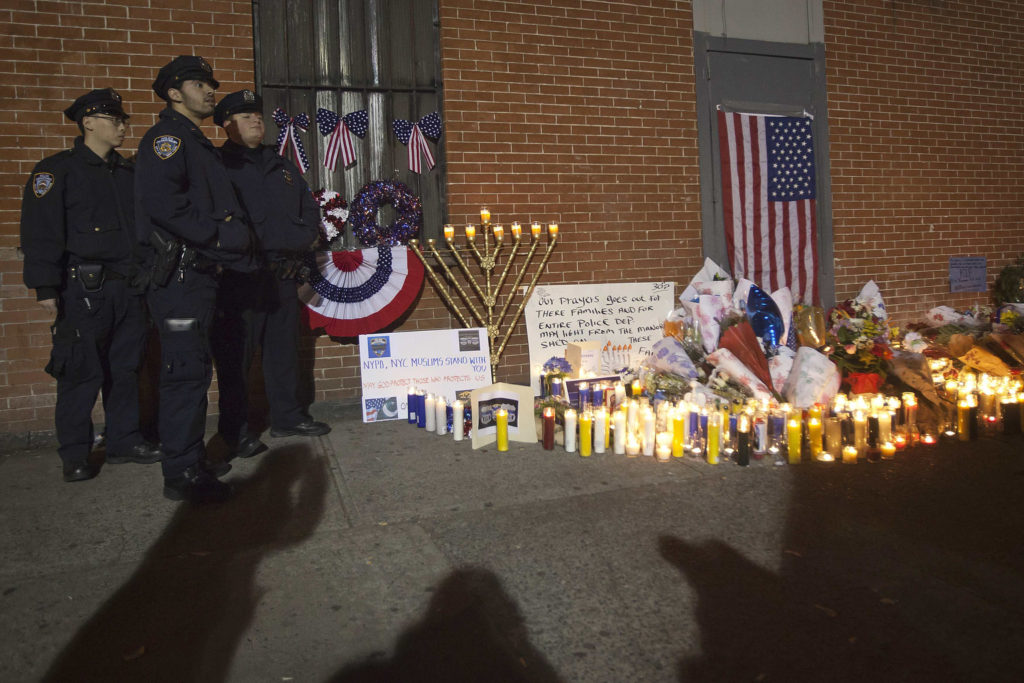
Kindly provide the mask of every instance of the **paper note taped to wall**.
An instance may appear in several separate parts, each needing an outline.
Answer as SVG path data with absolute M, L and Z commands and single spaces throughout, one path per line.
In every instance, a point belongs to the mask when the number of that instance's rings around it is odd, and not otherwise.
M 653 344 L 663 336 L 663 321 L 674 308 L 675 282 L 654 282 L 650 283 L 612 283 L 544 286 L 536 288 L 525 309 L 530 358 L 531 383 L 535 391 L 539 388 L 538 369 L 553 356 L 562 357 L 569 342 L 598 342 L 602 350 L 602 372 L 610 373 L 635 364 L 647 356 Z

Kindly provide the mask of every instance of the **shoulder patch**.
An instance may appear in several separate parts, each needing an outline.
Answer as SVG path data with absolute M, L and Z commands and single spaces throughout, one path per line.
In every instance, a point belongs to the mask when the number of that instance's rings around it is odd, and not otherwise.
M 155 138 L 153 145 L 154 152 L 160 159 L 165 160 L 169 159 L 177 152 L 181 145 L 181 140 L 175 136 L 167 135 L 162 135 Z
M 41 198 L 52 189 L 54 182 L 54 177 L 52 173 L 46 172 L 40 172 L 33 175 L 32 182 L 32 188 L 34 193 L 37 198 Z

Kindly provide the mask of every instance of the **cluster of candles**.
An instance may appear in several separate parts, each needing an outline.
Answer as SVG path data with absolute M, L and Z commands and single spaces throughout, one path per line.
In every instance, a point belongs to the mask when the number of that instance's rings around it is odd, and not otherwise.
M 504 226 L 500 224 L 490 224 L 491 212 L 486 208 L 482 208 L 480 214 L 484 230 L 489 224 L 495 240 L 500 243 L 504 240 L 505 232 Z M 455 226 L 447 223 L 443 228 L 443 234 L 446 241 L 450 243 L 455 239 Z M 517 241 L 522 237 L 522 226 L 517 222 L 513 222 L 510 227 L 510 233 L 512 238 Z M 471 223 L 465 226 L 465 236 L 471 243 L 476 239 L 477 227 Z M 530 227 L 531 235 L 534 240 L 539 239 L 542 232 L 542 225 L 538 222 L 533 222 Z M 550 238 L 557 238 L 559 227 L 557 223 L 550 223 L 547 227 L 547 232 Z
M 966 441 L 977 438 L 980 433 L 1021 434 L 1024 421 L 1024 397 L 1021 380 L 1008 377 L 997 377 L 982 373 L 962 372 L 956 380 L 946 378 L 944 372 L 948 366 L 948 359 L 939 359 L 930 361 L 934 382 L 938 391 L 946 397 L 957 408 L 947 410 L 943 416 L 945 422 L 940 426 L 943 435 Z
M 922 437 L 917 426 L 917 398 L 911 391 L 899 397 L 839 395 L 828 405 L 817 404 L 806 410 L 794 409 L 790 404 L 753 400 L 745 404 L 725 404 L 708 400 L 704 394 L 688 394 L 680 402 L 654 401 L 643 395 L 640 381 L 633 381 L 628 390 L 623 383 L 579 383 L 579 393 L 563 417 L 565 451 L 587 456 L 608 451 L 633 457 L 640 455 L 652 456 L 663 462 L 686 456 L 705 458 L 710 464 L 718 464 L 723 458 L 735 460 L 741 466 L 749 465 L 751 460 L 770 458 L 779 463 L 799 464 L 807 452 L 817 461 L 855 463 L 860 459 L 876 460 L 894 458 L 897 451 L 920 443 L 935 444 L 934 436 Z M 542 412 L 544 449 L 554 449 L 555 409 L 549 406 Z M 551 393 L 559 396 L 560 386 L 552 380 Z
M 455 441 L 462 441 L 470 432 L 472 424 L 471 406 L 458 399 L 448 404 L 444 396 L 427 393 L 412 386 L 408 391 L 407 397 L 408 415 L 407 422 L 440 435 L 452 434 Z M 507 451 L 507 412 L 505 412 L 505 447 Z

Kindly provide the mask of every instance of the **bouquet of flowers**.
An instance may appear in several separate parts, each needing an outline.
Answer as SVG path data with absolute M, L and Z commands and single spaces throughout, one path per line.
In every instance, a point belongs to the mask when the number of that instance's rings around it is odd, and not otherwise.
M 827 340 L 832 348 L 830 358 L 839 367 L 854 393 L 860 393 L 859 388 L 875 392 L 889 370 L 889 362 L 893 355 L 890 343 L 890 330 L 886 318 L 879 314 L 878 308 L 862 301 L 858 298 L 840 303 L 830 310 L 827 319 Z

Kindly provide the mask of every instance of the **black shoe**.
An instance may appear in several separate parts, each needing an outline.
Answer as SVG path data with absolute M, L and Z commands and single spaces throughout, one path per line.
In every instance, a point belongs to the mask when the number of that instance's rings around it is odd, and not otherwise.
M 165 478 L 163 493 L 165 497 L 171 500 L 180 501 L 184 500 L 195 503 L 218 503 L 226 501 L 231 495 L 231 487 L 227 484 L 218 480 L 215 476 L 201 466 L 193 465 L 185 470 L 181 475 L 171 478 Z
M 245 434 L 232 452 L 232 457 L 243 458 L 250 458 L 268 450 L 268 446 L 255 435 L 249 434 Z
M 89 480 L 97 476 L 100 470 L 99 466 L 88 462 L 71 465 L 66 463 L 63 467 L 63 478 L 65 482 L 73 482 Z
M 231 471 L 232 465 L 224 460 L 214 460 L 206 459 L 200 462 L 203 469 L 204 469 L 215 477 L 220 477 L 225 475 Z
M 302 436 L 317 436 L 324 435 L 330 432 L 331 428 L 328 424 L 310 419 L 307 419 L 294 426 L 288 427 L 271 427 L 270 434 L 273 437 Z
M 130 448 L 126 451 L 116 452 L 108 451 L 106 454 L 106 462 L 110 464 L 122 464 L 130 462 L 140 464 L 152 464 L 158 462 L 163 458 L 164 454 L 160 447 L 147 442 L 142 442 Z

